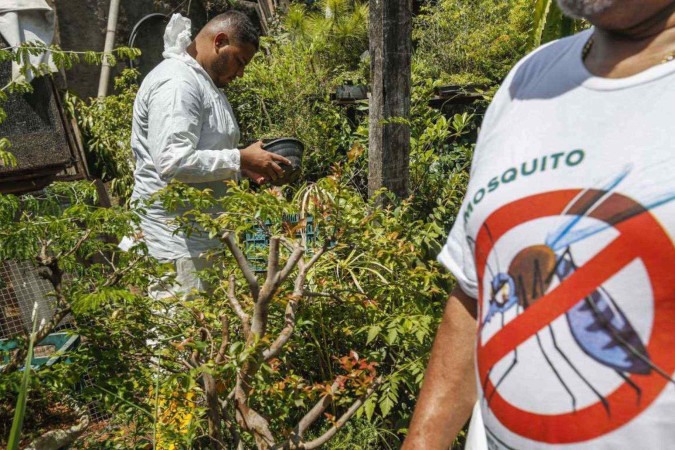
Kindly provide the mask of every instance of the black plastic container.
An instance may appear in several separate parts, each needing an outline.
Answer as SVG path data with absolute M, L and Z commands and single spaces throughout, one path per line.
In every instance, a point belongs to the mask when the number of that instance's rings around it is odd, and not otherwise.
M 284 157 L 290 161 L 292 165 L 279 164 L 285 172 L 284 176 L 271 183 L 279 186 L 293 183 L 299 179 L 302 173 L 302 159 L 304 152 L 304 144 L 298 139 L 287 137 L 263 140 L 263 149 L 270 152 L 277 154 Z

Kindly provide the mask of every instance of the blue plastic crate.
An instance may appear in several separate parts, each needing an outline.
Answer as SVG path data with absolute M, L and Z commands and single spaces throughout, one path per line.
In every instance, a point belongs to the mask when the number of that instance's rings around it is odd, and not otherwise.
M 262 227 L 256 225 L 251 232 L 246 233 L 245 238 L 245 253 L 252 268 L 256 273 L 262 273 L 266 272 L 267 260 L 259 256 L 255 256 L 256 253 L 269 247 L 269 238 L 264 231 Z M 307 246 L 307 254 L 311 254 L 311 246 L 315 244 L 319 236 L 319 228 L 314 225 L 313 216 L 309 215 L 306 218 L 306 223 L 304 227 L 296 233 L 296 237 L 301 237 L 305 233 Z M 296 225 L 300 220 L 300 214 L 294 214 L 288 215 L 284 214 L 282 217 L 282 222 L 292 225 Z M 273 225 L 271 221 L 266 221 L 265 226 Z
M 80 342 L 80 336 L 76 334 L 64 332 L 56 332 L 47 336 L 40 342 L 35 345 L 34 350 L 35 354 L 31 361 L 31 365 L 35 368 L 39 368 L 44 366 L 48 367 L 61 360 L 65 352 L 72 350 L 78 346 Z M 7 363 L 12 352 L 19 347 L 17 339 L 0 339 L 0 349 L 3 364 Z M 53 347 L 53 351 L 48 352 L 48 354 L 40 354 L 43 347 Z M 66 362 L 70 361 L 66 358 Z

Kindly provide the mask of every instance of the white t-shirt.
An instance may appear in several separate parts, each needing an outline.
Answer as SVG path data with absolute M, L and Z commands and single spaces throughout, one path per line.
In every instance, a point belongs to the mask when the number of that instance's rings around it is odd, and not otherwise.
M 164 60 L 146 76 L 135 99 L 131 143 L 135 161 L 135 181 L 132 200 L 144 200 L 164 188 L 174 179 L 201 189 L 212 189 L 214 197 L 223 197 L 227 192 L 225 180 L 239 178 L 240 154 L 236 147 L 240 138 L 240 132 L 232 109 L 224 93 L 218 89 L 202 66 L 184 50 L 190 42 L 190 21 L 176 13 L 167 27 L 164 38 L 165 44 Z M 141 229 L 150 254 L 159 260 L 166 261 L 198 256 L 204 252 L 219 245 L 217 240 L 208 238 L 206 233 L 194 232 L 189 236 L 176 231 L 175 218 L 192 208 L 188 207 L 169 212 L 160 203 L 147 206 L 141 217 Z
M 544 46 L 520 62 L 509 75 L 486 114 L 476 148 L 467 195 L 439 260 L 454 273 L 462 289 L 480 302 L 477 346 L 477 375 L 483 416 L 491 449 L 583 448 L 588 449 L 663 449 L 675 447 L 675 250 L 672 237 L 675 233 L 675 62 L 661 64 L 624 79 L 608 79 L 591 76 L 582 62 L 582 50 L 591 30 Z

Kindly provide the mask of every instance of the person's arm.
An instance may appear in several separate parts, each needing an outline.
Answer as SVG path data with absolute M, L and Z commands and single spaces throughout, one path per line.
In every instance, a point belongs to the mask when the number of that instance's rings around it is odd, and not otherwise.
M 149 100 L 149 110 L 148 143 L 150 152 L 160 177 L 164 181 L 175 180 L 189 183 L 206 182 L 233 178 L 242 169 L 255 172 L 274 180 L 284 172 L 276 162 L 289 163 L 284 157 L 262 150 L 259 142 L 245 149 L 197 149 L 201 131 L 203 102 L 198 87 L 184 79 L 177 77 L 164 81 L 154 88 Z
M 422 389 L 413 416 L 408 435 L 401 450 L 448 450 L 456 436 L 470 416 L 476 400 L 476 386 L 474 362 L 476 331 L 476 307 L 477 301 L 456 288 L 449 297 L 441 324 L 438 330 L 433 346 L 430 361 L 426 371 Z

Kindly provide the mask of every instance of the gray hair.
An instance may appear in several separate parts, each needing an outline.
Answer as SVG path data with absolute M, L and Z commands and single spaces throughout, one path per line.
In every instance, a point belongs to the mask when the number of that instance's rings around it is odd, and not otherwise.
M 207 32 L 212 33 L 227 32 L 232 40 L 237 43 L 247 43 L 253 45 L 257 50 L 259 47 L 259 40 L 260 32 L 246 14 L 235 10 L 231 10 L 218 15 L 211 19 L 204 28 Z
M 557 0 L 558 4 L 565 15 L 576 19 L 586 18 L 603 12 L 615 5 L 616 0 Z

